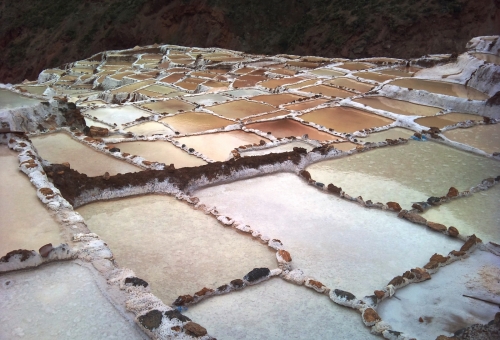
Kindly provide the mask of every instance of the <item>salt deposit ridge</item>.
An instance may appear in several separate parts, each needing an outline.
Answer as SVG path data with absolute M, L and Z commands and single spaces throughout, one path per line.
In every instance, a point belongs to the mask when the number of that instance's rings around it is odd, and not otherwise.
M 500 64 L 500 36 L 474 37 L 462 55 L 430 55 L 409 60 L 374 58 L 354 60 L 288 55 L 264 56 L 222 49 L 156 45 L 103 53 L 40 73 L 38 81 L 0 85 L 0 297 L 0 339 L 34 338 L 199 339 L 495 339 L 500 337 L 500 211 Z

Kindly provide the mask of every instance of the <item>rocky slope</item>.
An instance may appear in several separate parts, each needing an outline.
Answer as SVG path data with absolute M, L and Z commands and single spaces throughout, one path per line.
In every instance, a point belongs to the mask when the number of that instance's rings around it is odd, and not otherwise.
M 496 34 L 500 31 L 500 0 L 336 0 L 330 1 L 316 0 L 264 1 L 242 2 L 226 0 L 175 0 L 167 2 L 160 0 L 99 1 L 95 0 L 55 0 L 43 2 L 19 0 L 0 2 L 0 49 L 0 82 L 19 82 L 25 79 L 35 80 L 41 70 L 86 57 L 100 51 L 157 43 L 166 43 L 205 47 L 213 46 L 266 54 L 286 53 L 306 55 L 335 56 L 354 58 L 376 56 L 407 58 L 433 53 L 461 52 L 467 41 L 474 36 Z

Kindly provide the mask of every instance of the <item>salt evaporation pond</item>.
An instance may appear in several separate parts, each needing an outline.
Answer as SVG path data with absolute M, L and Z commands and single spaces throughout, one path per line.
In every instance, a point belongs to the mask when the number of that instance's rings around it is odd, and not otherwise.
M 89 176 L 102 176 L 107 171 L 111 176 L 120 173 L 124 173 L 141 171 L 141 169 L 124 161 L 118 160 L 94 150 L 88 146 L 74 140 L 65 133 L 55 133 L 53 134 L 43 135 L 31 138 L 32 142 L 38 151 L 40 156 L 50 162 L 60 164 L 65 162 L 69 162 L 71 168 L 76 170 Z
M 93 120 L 88 118 L 84 118 L 87 126 L 93 126 L 105 128 L 109 130 L 112 129 L 112 126 L 99 122 Z
M 196 210 L 187 204 L 170 196 L 151 195 L 132 198 L 126 198 L 109 202 L 94 203 L 78 208 L 78 212 L 84 217 L 90 229 L 106 240 L 119 264 L 124 267 L 130 268 L 139 276 L 151 284 L 151 290 L 169 306 L 178 296 L 188 294 L 192 295 L 205 287 L 214 289 L 235 279 L 240 279 L 255 267 L 277 268 L 277 263 L 274 251 L 249 236 L 242 235 L 230 228 L 226 228 L 213 217 Z
M 414 135 L 414 131 L 402 128 L 392 128 L 379 132 L 371 133 L 365 138 L 358 138 L 359 141 L 368 143 L 369 142 L 373 143 L 386 141 L 386 139 L 395 139 L 402 138 L 407 139 Z
M 363 104 L 371 107 L 376 109 L 383 110 L 403 115 L 416 116 L 430 116 L 434 115 L 440 111 L 440 108 L 435 107 L 416 104 L 405 101 L 397 100 L 389 98 L 378 96 L 372 96 L 368 97 L 365 97 L 353 100 L 355 102 Z
M 447 226 L 455 226 L 463 235 L 470 235 L 474 233 L 479 237 L 486 241 L 491 241 L 500 244 L 500 210 L 497 208 L 500 207 L 500 186 L 497 185 L 487 190 L 476 192 L 472 196 L 456 199 L 448 203 L 430 209 L 421 214 L 425 218 L 431 221 L 443 224 Z
M 424 340 L 434 340 L 440 335 L 452 336 L 454 332 L 470 325 L 479 323 L 484 324 L 492 320 L 498 311 L 498 306 L 462 296 L 467 295 L 498 302 L 500 295 L 500 284 L 498 280 L 500 273 L 500 258 L 488 252 L 476 250 L 470 257 L 464 260 L 455 262 L 442 268 L 432 276 L 432 280 L 410 285 L 397 291 L 397 299 L 386 299 L 378 308 L 379 315 L 396 330 L 404 331 L 407 335 Z M 418 322 L 420 317 L 424 322 Z
M 494 125 L 481 125 L 465 129 L 456 129 L 444 132 L 444 135 L 448 138 L 459 143 L 466 144 L 484 151 L 488 153 L 500 152 L 500 124 L 496 124 Z
M 410 88 L 418 90 L 423 90 L 429 92 L 474 100 L 484 100 L 489 98 L 489 96 L 471 87 L 468 87 L 461 84 L 450 83 L 414 78 L 406 78 L 404 79 L 397 79 L 389 83 L 390 85 L 394 85 L 402 87 Z
M 173 99 L 166 101 L 160 101 L 141 105 L 142 107 L 153 110 L 153 111 L 164 114 L 169 114 L 176 113 L 180 111 L 188 111 L 194 109 L 195 105 L 187 103 L 183 101 L 175 99 Z
M 46 265 L 32 271 L 26 271 L 6 273 L 0 273 L 0 334 L 0 339 L 14 339 L 18 338 L 39 339 L 149 339 L 132 321 L 133 316 L 124 317 L 118 309 L 111 304 L 96 283 L 94 275 L 89 270 L 80 265 L 72 263 L 58 263 Z
M 325 296 L 319 294 L 305 287 L 300 287 L 279 279 L 272 279 L 259 285 L 250 287 L 238 292 L 209 299 L 189 308 L 184 314 L 205 325 L 213 336 L 219 339 L 362 339 L 378 339 L 369 333 L 356 312 L 336 305 Z
M 29 98 L 7 90 L 0 89 L 0 109 L 11 109 L 16 107 L 25 106 L 32 106 L 41 102 L 35 99 Z
M 368 209 L 326 193 L 321 192 L 306 183 L 294 174 L 283 173 L 239 181 L 198 190 L 194 194 L 206 205 L 215 205 L 219 213 L 248 224 L 253 230 L 257 230 L 271 238 L 278 238 L 293 257 L 292 265 L 329 287 L 348 291 L 360 297 L 372 294 L 373 290 L 382 288 L 395 276 L 417 266 L 423 266 L 435 252 L 446 253 L 461 246 L 459 241 L 395 217 L 392 212 Z
M 442 128 L 449 125 L 455 125 L 456 123 L 471 120 L 483 121 L 483 116 L 461 113 L 448 113 L 448 114 L 429 117 L 419 118 L 414 121 L 421 125 L 429 127 L 433 127 Z
M 112 125 L 115 124 L 120 125 L 126 123 L 131 122 L 141 117 L 147 117 L 151 114 L 144 110 L 128 105 L 130 106 L 124 106 L 112 108 L 109 107 L 105 108 L 98 108 L 94 110 L 86 112 L 92 116 L 96 118 Z
M 293 148 L 298 147 L 306 149 L 308 151 L 312 150 L 314 148 L 311 145 L 303 142 L 293 142 L 285 144 L 274 147 L 258 150 L 240 152 L 242 156 L 252 156 L 263 155 L 271 153 L 277 153 L 288 152 L 293 150 Z
M 309 139 L 313 139 L 322 141 L 327 140 L 331 140 L 338 139 L 337 137 L 325 132 L 320 131 L 291 119 L 284 119 L 280 120 L 276 120 L 254 123 L 246 125 L 247 128 L 259 130 L 263 132 L 271 132 L 272 135 L 278 138 L 282 138 L 291 136 L 300 137 L 307 134 Z
M 209 109 L 215 113 L 225 117 L 234 119 L 247 117 L 247 116 L 259 114 L 275 110 L 275 108 L 269 105 L 243 100 L 237 100 L 228 103 L 212 106 Z
M 173 128 L 182 133 L 188 134 L 222 128 L 226 126 L 234 124 L 234 122 L 229 120 L 224 119 L 209 113 L 203 112 L 184 112 L 186 113 L 181 113 L 174 116 L 164 118 L 159 121 L 166 123 Z
M 405 209 L 410 209 L 412 202 L 426 201 L 431 196 L 440 197 L 446 195 L 450 187 L 454 187 L 461 191 L 467 190 L 480 183 L 483 179 L 500 175 L 500 163 L 491 159 L 432 142 L 419 142 L 410 140 L 408 144 L 382 148 L 352 155 L 344 158 L 324 161 L 312 165 L 307 168 L 314 180 L 327 184 L 332 183 L 341 188 L 352 197 L 362 196 L 366 200 L 385 203 L 391 201 L 397 202 Z
M 132 155 L 137 155 L 143 157 L 145 160 L 163 163 L 167 165 L 172 164 L 177 168 L 198 166 L 206 164 L 206 162 L 195 156 L 191 155 L 166 141 L 136 141 L 134 142 L 125 142 L 114 144 L 110 144 L 109 147 L 114 147 L 119 148 L 121 152 L 128 153 Z
M 201 135 L 177 138 L 175 139 L 189 148 L 193 148 L 215 161 L 224 161 L 228 159 L 231 151 L 237 147 L 254 143 L 259 144 L 261 140 L 268 142 L 268 140 L 253 133 L 249 133 L 239 130 L 217 133 Z
M 140 124 L 124 129 L 126 132 L 131 132 L 137 135 L 151 136 L 159 134 L 164 135 L 172 135 L 175 133 L 170 129 L 161 123 L 155 122 L 148 122 Z
M 10 251 L 17 249 L 30 249 L 37 250 L 42 246 L 48 243 L 57 244 L 61 243 L 60 226 L 52 217 L 49 212 L 36 195 L 35 189 L 30 182 L 28 176 L 18 170 L 19 163 L 16 152 L 10 150 L 5 146 L 0 146 L 0 178 L 3 178 L 0 182 L 0 216 L 2 216 L 0 224 L 0 257 Z

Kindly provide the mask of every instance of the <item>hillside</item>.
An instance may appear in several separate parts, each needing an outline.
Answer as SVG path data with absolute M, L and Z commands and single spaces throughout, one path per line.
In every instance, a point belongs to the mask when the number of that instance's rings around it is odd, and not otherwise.
M 260 1 L 242 2 L 226 0 L 175 0 L 167 2 L 160 0 L 104 0 L 65 0 L 39 1 L 19 0 L 0 2 L 0 47 L 3 51 L 0 56 L 0 82 L 19 82 L 25 79 L 35 80 L 41 70 L 86 57 L 103 50 L 124 48 L 155 43 L 165 43 L 204 47 L 214 46 L 265 54 L 283 53 L 355 58 L 373 56 L 408 58 L 433 53 L 461 52 L 468 40 L 474 36 L 500 33 L 500 0 L 342 0 L 324 1 L 320 0 Z

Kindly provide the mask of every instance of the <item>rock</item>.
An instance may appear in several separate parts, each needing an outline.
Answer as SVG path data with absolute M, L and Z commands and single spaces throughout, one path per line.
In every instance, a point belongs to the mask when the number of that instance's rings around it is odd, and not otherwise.
M 460 249 L 460 251 L 465 251 L 465 252 L 469 250 L 477 243 L 481 243 L 482 241 L 481 239 L 477 238 L 475 234 L 471 235 L 473 236 L 470 236 L 463 246 Z
M 118 152 L 120 152 L 120 149 L 116 147 L 112 147 L 114 148 L 110 148 L 109 151 L 109 152 L 113 153 Z
M 187 334 L 195 337 L 199 337 L 203 336 L 207 334 L 207 330 L 205 328 L 198 324 L 191 321 L 184 325 L 184 329 L 186 333 Z
M 327 289 L 326 285 L 325 287 L 321 282 L 312 279 L 308 279 L 307 281 L 306 279 L 305 286 L 312 288 L 318 292 L 321 293 L 325 292 Z
M 164 313 L 170 320 L 175 319 L 177 319 L 183 322 L 191 321 L 192 320 L 188 317 L 180 313 L 178 310 L 174 309 Z
M 66 166 L 64 167 L 70 168 L 70 163 L 68 162 L 64 162 L 60 164 L 64 166 Z
M 429 273 L 424 269 L 417 267 L 418 268 L 411 269 L 411 271 L 415 276 L 415 278 L 419 281 L 423 281 L 431 279 L 431 277 Z
M 41 194 L 49 198 L 49 196 L 52 197 L 54 196 L 54 193 L 52 189 L 48 188 L 40 188 L 39 190 Z
M 438 197 L 430 197 L 427 199 L 427 203 L 431 204 L 429 205 L 434 205 L 434 206 L 442 204 L 441 203 L 441 199 Z
M 263 146 L 264 145 L 267 143 L 263 140 L 260 140 L 259 145 Z
M 138 317 L 139 323 L 147 329 L 149 330 L 153 330 L 159 327 L 162 321 L 162 314 L 163 313 L 158 310 L 152 310 L 147 313 Z
M 285 261 L 287 262 L 291 262 L 292 260 L 291 256 L 288 251 L 284 250 L 278 250 L 278 253 L 281 258 Z
M 434 261 L 440 263 L 446 263 L 450 258 L 449 256 L 445 257 L 439 254 L 435 253 L 430 259 L 430 261 Z
M 369 327 L 382 320 L 376 311 L 372 308 L 367 308 L 362 312 L 362 316 L 364 324 Z
M 104 137 L 108 136 L 109 132 L 110 131 L 106 128 L 98 127 L 94 126 L 90 126 L 88 133 L 85 134 L 91 137 Z
M 380 300 L 384 298 L 385 297 L 385 293 L 384 291 L 376 290 L 375 289 L 374 294 L 376 297 L 376 298 Z
M 303 170 L 299 172 L 299 175 L 305 179 L 309 181 L 311 178 L 311 176 L 309 172 L 305 170 Z
M 177 306 L 183 306 L 190 303 L 194 301 L 194 298 L 190 295 L 182 295 L 184 296 L 180 296 L 174 301 L 174 305 Z
M 387 206 L 388 206 L 390 210 L 396 211 L 398 212 L 402 210 L 401 206 L 396 202 L 387 202 Z
M 244 284 L 243 280 L 239 279 L 235 279 L 230 282 L 231 285 L 236 288 L 240 288 L 244 286 Z
M 446 196 L 447 197 L 449 198 L 456 197 L 459 195 L 459 191 L 454 187 L 451 187 L 448 192 Z
M 110 179 L 110 175 L 109 172 L 105 172 L 104 176 L 103 174 L 103 179 L 106 180 L 106 181 Z
M 324 184 L 320 182 L 315 182 L 315 185 L 321 188 L 325 187 L 324 186 Z
M 147 287 L 148 285 L 148 283 L 146 281 L 136 277 L 127 277 L 125 280 L 125 284 L 131 284 L 134 286 L 140 286 Z
M 255 282 L 267 277 L 270 275 L 270 270 L 267 268 L 255 268 L 247 274 L 243 279 L 244 280 L 248 282 Z
M 293 151 L 301 154 L 307 154 L 307 149 L 299 147 L 293 147 Z
M 229 286 L 225 284 L 217 288 L 217 291 L 220 292 L 224 292 L 228 290 L 229 288 Z
M 404 278 L 401 276 L 395 276 L 388 284 L 388 285 L 392 285 L 396 287 L 401 285 L 405 283 Z
M 46 258 L 53 249 L 53 247 L 51 243 L 50 243 L 43 246 L 39 249 L 39 252 L 42 257 Z
M 21 255 L 21 257 L 20 261 L 23 262 L 27 260 L 31 257 L 36 255 L 37 254 L 32 251 L 24 249 L 17 249 L 19 250 L 14 250 L 10 252 L 9 252 L 4 256 L 0 258 L 0 262 L 9 262 L 10 258 L 14 256 L 15 255 Z
M 447 227 L 441 224 L 428 221 L 427 221 L 426 225 L 431 229 L 436 230 L 434 231 L 445 232 L 447 229 Z
M 348 301 L 352 301 L 352 300 L 356 299 L 355 295 L 349 292 L 337 289 L 336 288 L 333 292 L 336 296 L 342 299 L 344 299 Z
M 202 297 L 200 296 L 205 296 L 207 294 L 214 292 L 214 290 L 204 287 L 204 288 L 199 291 L 195 293 L 195 296 Z
M 90 127 L 86 126 L 83 128 L 83 133 L 87 136 L 91 135 L 90 134 Z
M 458 338 L 454 337 L 448 337 L 444 335 L 441 335 L 437 337 L 436 340 L 459 340 Z M 423 320 L 421 321 L 422 323 L 423 321 Z M 420 321 L 421 317 L 419 320 Z
M 330 192 L 337 195 L 341 195 L 340 194 L 342 190 L 341 188 L 334 185 L 330 183 L 329 185 L 328 183 L 327 190 Z
M 402 210 L 398 215 L 398 217 L 406 219 L 409 221 L 414 223 L 426 225 L 427 220 L 421 216 L 415 213 L 411 213 L 406 210 Z
M 454 227 L 452 226 L 448 228 L 448 235 L 453 237 L 457 237 L 459 235 L 459 231 Z

